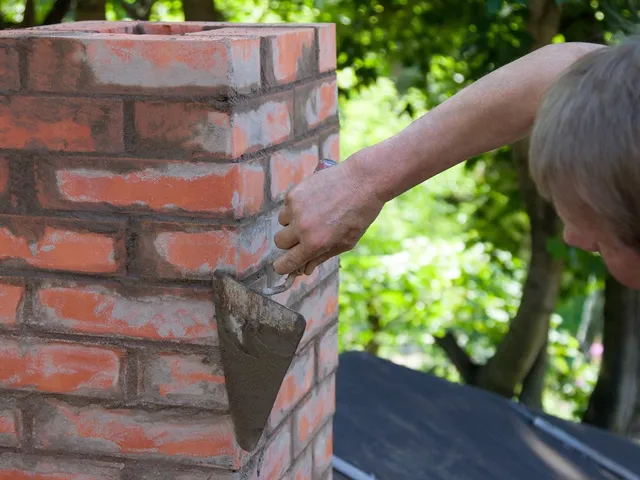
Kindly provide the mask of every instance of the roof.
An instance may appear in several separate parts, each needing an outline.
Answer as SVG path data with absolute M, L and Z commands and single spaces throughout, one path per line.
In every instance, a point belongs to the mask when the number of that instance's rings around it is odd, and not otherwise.
M 566 480 L 594 480 L 618 478 L 599 468 L 596 463 L 566 447 L 547 433 L 537 430 L 515 406 L 530 415 L 534 413 L 574 436 L 580 441 L 635 473 L 633 478 L 640 473 L 640 448 L 630 441 L 594 427 L 570 422 L 529 410 L 502 397 L 474 387 L 455 384 L 440 378 L 404 367 L 362 352 L 341 353 L 336 380 L 336 413 L 334 419 L 334 455 L 379 480 L 421 479 L 440 480 L 516 479 L 523 480 L 561 479 Z M 349 480 L 353 477 L 340 474 L 334 467 L 334 480 Z

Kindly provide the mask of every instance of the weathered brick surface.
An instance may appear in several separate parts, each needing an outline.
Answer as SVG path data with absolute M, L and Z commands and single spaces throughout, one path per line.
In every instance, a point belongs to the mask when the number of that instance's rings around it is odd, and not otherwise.
M 122 338 L 177 341 L 193 343 L 212 343 L 217 341 L 217 330 L 211 320 L 214 316 L 214 306 L 209 294 L 205 291 L 195 291 L 184 288 L 127 288 L 86 283 L 52 282 L 43 282 L 34 289 L 32 300 L 32 314 L 26 321 L 41 329 L 77 334 L 94 335 Z
M 231 26 L 203 32 L 196 34 L 201 38 L 205 36 L 223 37 L 236 36 L 261 39 L 265 54 L 264 60 L 264 82 L 266 86 L 276 86 L 290 83 L 299 80 L 311 77 L 318 68 L 317 66 L 314 28 L 290 28 L 259 26 Z
M 306 330 L 301 343 L 302 348 L 312 339 L 322 331 L 331 321 L 337 317 L 338 311 L 338 276 L 334 274 L 326 281 L 317 287 L 298 304 L 296 308 L 305 318 L 307 322 Z
M 318 30 L 319 56 L 318 63 L 319 61 L 319 72 L 324 73 L 334 71 L 336 68 L 337 51 L 336 53 L 336 28 L 335 24 L 327 24 L 319 27 Z
M 21 390 L 30 390 L 81 395 L 104 396 L 118 396 L 120 392 L 120 372 L 124 353 L 118 349 L 53 342 L 46 343 L 8 338 L 0 338 L 0 387 Z
M 12 453 L 1 453 L 0 458 L 0 480 L 121 480 L 120 472 L 123 464 L 80 460 L 63 460 L 58 458 L 16 454 Z
M 300 353 L 292 363 L 283 382 L 276 400 L 269 422 L 271 428 L 275 428 L 293 409 L 297 405 L 310 389 L 314 382 L 314 349 L 312 345 L 311 347 Z
M 313 452 L 311 448 L 307 448 L 298 458 L 291 468 L 283 478 L 285 480 L 312 480 L 316 478 L 320 478 L 313 475 Z
M 287 192 L 313 172 L 320 158 L 340 158 L 334 24 L 257 24 L 190 22 L 89 21 L 0 32 L 0 366 L 0 479 L 59 480 L 241 480 L 317 479 L 327 462 L 337 360 L 338 258 L 331 259 L 272 299 L 300 312 L 307 318 L 307 330 L 278 394 L 265 434 L 253 452 L 244 452 L 236 443 L 221 358 L 211 277 L 219 269 L 263 287 L 265 267 L 281 253 L 272 239 L 280 227 L 277 218 Z
M 288 422 L 275 432 L 272 437 L 265 446 L 264 454 L 255 466 L 251 480 L 261 480 L 280 479 L 288 469 L 292 462 L 292 441 L 290 423 Z
M 124 222 L 103 222 L 95 219 L 90 222 L 79 222 L 55 219 L 8 215 L 0 215 L 0 266 L 16 268 L 25 267 L 38 269 L 101 274 L 117 274 L 122 273 L 124 266 Z
M 229 407 L 223 371 L 217 350 L 206 357 L 202 355 L 188 355 L 168 353 L 150 354 L 141 359 L 140 384 L 142 398 L 147 400 L 162 403 L 180 405 L 209 407 L 223 410 Z
M 331 467 L 333 451 L 333 426 L 331 421 L 328 421 L 321 429 L 315 437 L 312 444 L 314 461 L 313 474 L 313 478 L 321 478 L 324 472 Z
M 320 381 L 335 371 L 338 366 L 338 325 L 336 324 L 327 331 L 319 340 L 317 351 L 317 366 L 316 371 L 318 380 Z
M 298 408 L 293 417 L 294 423 L 294 455 L 303 450 L 311 441 L 317 433 L 322 425 L 331 417 L 335 410 L 335 376 L 331 376 L 322 382 L 314 389 L 312 393 Z
M 140 258 L 143 264 L 142 274 L 146 276 L 158 276 L 166 278 L 201 279 L 209 279 L 216 269 L 234 270 L 241 275 L 253 272 L 264 264 L 269 251 L 269 237 L 270 225 L 263 218 L 252 224 L 237 228 L 228 226 L 222 227 L 215 226 L 211 227 L 193 223 L 169 224 L 143 222 L 141 227 Z
M 0 447 L 18 447 L 20 443 L 19 434 L 19 427 L 21 419 L 21 411 L 14 406 L 16 405 L 3 405 L 0 409 Z
M 20 89 L 20 72 L 19 68 L 20 60 L 17 47 L 19 43 L 14 39 L 8 38 L 4 39 L 0 38 L 0 72 L 2 72 L 2 76 L 0 76 L 0 92 L 5 93 L 9 93 Z
M 337 83 L 335 77 L 331 77 L 312 83 L 306 84 L 296 88 L 295 111 L 295 116 L 296 134 L 302 133 L 307 130 L 316 128 L 324 122 L 328 120 L 332 120 L 337 114 L 338 103 L 337 100 Z
M 298 184 L 306 177 L 313 173 L 319 161 L 318 148 L 316 143 L 312 141 L 307 141 L 287 149 L 278 150 L 271 155 L 270 160 L 271 183 L 270 188 L 271 198 L 275 201 L 282 201 L 286 193 L 292 188 Z
M 190 94 L 226 94 L 230 91 L 248 93 L 260 87 L 260 40 L 230 37 L 214 38 L 181 36 L 169 40 L 161 35 L 93 35 L 79 34 L 74 36 L 31 39 L 28 61 L 29 76 L 27 87 L 34 91 L 69 93 L 74 92 L 181 95 Z
M 38 166 L 38 188 L 41 203 L 45 208 L 71 210 L 152 211 L 167 213 L 177 213 L 241 217 L 258 213 L 263 205 L 265 173 L 262 160 L 238 164 L 186 163 L 175 161 L 144 161 L 129 159 L 63 158 Z
M 5 198 L 8 192 L 9 180 L 9 159 L 7 158 L 0 157 L 0 198 Z
M 321 154 L 323 158 L 328 158 L 333 160 L 337 162 L 341 160 L 340 154 L 339 133 L 337 129 L 332 129 L 322 133 L 320 137 L 320 144 Z
M 25 295 L 25 288 L 24 284 L 21 280 L 3 279 L 8 283 L 0 282 L 0 326 L 5 327 L 15 327 L 17 324 L 23 299 Z
M 152 458 L 187 460 L 235 468 L 239 466 L 241 451 L 235 442 L 232 425 L 228 417 L 208 414 L 177 414 L 173 412 L 151 412 L 123 409 L 108 409 L 98 406 L 77 407 L 55 400 L 49 400 L 37 413 L 34 430 L 34 439 L 36 447 L 50 450 L 127 456 L 136 455 Z
M 96 152 L 119 153 L 124 152 L 123 125 L 123 106 L 120 100 L 58 97 L 6 96 L 0 99 L 0 141 L 1 148 L 32 150 L 47 150 L 65 152 Z

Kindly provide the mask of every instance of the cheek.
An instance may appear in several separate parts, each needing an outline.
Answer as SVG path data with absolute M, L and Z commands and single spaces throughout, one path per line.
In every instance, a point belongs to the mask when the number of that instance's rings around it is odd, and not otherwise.
M 591 239 L 591 237 L 582 232 L 570 227 L 565 227 L 563 234 L 563 238 L 566 243 L 571 246 L 587 251 L 594 252 L 598 250 L 597 244 Z
M 614 278 L 623 285 L 629 288 L 640 290 L 640 255 L 634 251 L 626 248 L 603 248 L 601 250 L 601 255 L 609 271 Z

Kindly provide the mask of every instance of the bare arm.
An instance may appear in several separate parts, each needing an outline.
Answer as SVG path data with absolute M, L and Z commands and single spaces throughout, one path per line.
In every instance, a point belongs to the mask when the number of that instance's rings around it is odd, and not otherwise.
M 288 194 L 278 221 L 284 228 L 274 236 L 278 248 L 288 250 L 274 262 L 274 269 L 281 274 L 293 272 L 306 265 L 305 273 L 309 274 L 323 261 L 353 248 L 380 212 L 384 203 L 441 172 L 471 157 L 514 142 L 526 136 L 531 128 L 539 105 L 547 89 L 573 62 L 602 45 L 580 43 L 567 43 L 546 46 L 485 76 L 429 112 L 402 131 L 385 141 L 357 152 L 341 164 L 308 177 Z
M 471 157 L 514 142 L 526 136 L 532 127 L 536 112 L 546 91 L 559 75 L 581 56 L 604 46 L 585 43 L 567 43 L 545 46 L 491 73 L 467 87 L 420 118 L 395 136 L 368 149 L 365 155 L 354 155 L 351 159 L 366 184 L 374 185 L 383 201 L 387 201 L 435 175 Z

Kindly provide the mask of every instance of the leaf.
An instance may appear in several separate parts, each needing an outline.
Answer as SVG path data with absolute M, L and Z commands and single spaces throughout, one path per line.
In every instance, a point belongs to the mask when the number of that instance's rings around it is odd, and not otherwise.
M 489 15 L 493 16 L 497 14 L 500 9 L 502 4 L 502 0 L 487 0 L 487 13 L 489 13 Z

